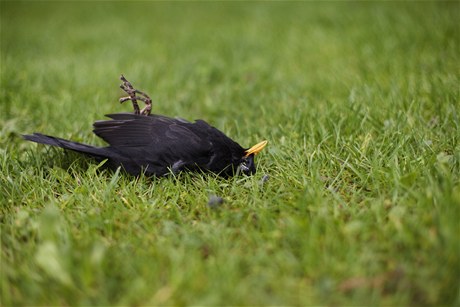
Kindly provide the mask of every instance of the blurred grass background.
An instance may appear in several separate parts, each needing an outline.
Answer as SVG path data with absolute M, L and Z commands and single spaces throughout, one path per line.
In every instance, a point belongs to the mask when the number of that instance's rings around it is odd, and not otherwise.
M 29 2 L 1 1 L 0 191 L 1 211 L 1 305 L 243 305 L 459 305 L 460 248 L 459 125 L 459 2 L 287 2 L 247 3 L 225 2 Z M 118 104 L 120 73 L 153 98 L 155 113 L 192 119 L 203 118 L 246 147 L 265 138 L 271 143 L 258 158 L 259 171 L 255 177 L 224 180 L 210 176 L 187 174 L 165 179 L 131 178 L 120 173 L 98 172 L 97 166 L 76 155 L 23 142 L 19 134 L 41 132 L 86 143 L 104 145 L 91 133 L 91 123 L 106 114 L 131 110 L 131 106 Z M 217 210 L 207 207 L 208 196 L 216 193 L 227 201 Z M 259 181 L 265 173 L 271 177 L 263 186 Z

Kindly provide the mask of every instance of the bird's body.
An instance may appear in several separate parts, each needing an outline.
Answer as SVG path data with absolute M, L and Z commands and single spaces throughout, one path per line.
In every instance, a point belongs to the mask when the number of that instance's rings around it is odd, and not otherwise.
M 248 174 L 255 173 L 254 155 L 266 145 L 265 141 L 249 149 L 245 149 L 217 129 L 202 120 L 191 122 L 182 119 L 156 115 L 143 115 L 127 113 L 106 115 L 112 120 L 95 121 L 93 132 L 108 143 L 109 147 L 96 147 L 41 134 L 24 135 L 25 139 L 39 143 L 56 146 L 85 154 L 94 158 L 99 161 L 107 159 L 107 165 L 114 169 L 121 166 L 128 174 L 137 175 L 142 173 L 149 175 L 162 176 L 171 172 L 175 173 L 185 170 L 194 170 L 209 171 L 226 177 L 232 175 L 239 169 Z

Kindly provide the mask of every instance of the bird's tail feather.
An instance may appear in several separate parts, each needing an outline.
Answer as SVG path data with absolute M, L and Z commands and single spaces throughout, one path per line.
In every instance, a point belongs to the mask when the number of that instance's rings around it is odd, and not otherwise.
M 23 138 L 30 141 L 43 144 L 55 146 L 67 149 L 86 154 L 92 156 L 96 158 L 103 158 L 108 157 L 109 154 L 105 148 L 101 148 L 88 145 L 59 138 L 46 135 L 38 133 L 35 133 L 30 135 L 23 135 Z

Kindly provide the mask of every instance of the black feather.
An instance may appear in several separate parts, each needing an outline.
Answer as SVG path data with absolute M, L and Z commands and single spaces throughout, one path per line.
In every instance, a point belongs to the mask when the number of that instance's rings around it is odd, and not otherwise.
M 184 170 L 197 170 L 210 171 L 225 176 L 231 176 L 245 154 L 245 149 L 218 130 L 202 120 L 198 120 L 192 123 L 182 119 L 155 115 L 146 116 L 127 113 L 106 115 L 112 120 L 97 121 L 93 124 L 94 128 L 94 133 L 106 141 L 110 145 L 106 147 L 96 147 L 36 133 L 29 135 L 24 135 L 25 139 L 35 142 L 64 148 L 83 153 L 99 160 L 108 159 L 110 167 L 115 168 L 121 165 L 129 174 L 138 175 L 143 172 L 148 175 L 162 176 L 172 171 L 177 172 Z

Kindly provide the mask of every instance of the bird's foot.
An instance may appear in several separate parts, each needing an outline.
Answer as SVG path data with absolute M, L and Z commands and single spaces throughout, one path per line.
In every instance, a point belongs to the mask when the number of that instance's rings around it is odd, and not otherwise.
M 130 82 L 121 74 L 120 80 L 123 82 L 120 86 L 121 89 L 126 92 L 130 96 L 126 97 L 120 98 L 120 103 L 130 100 L 132 101 L 135 114 L 146 115 L 146 116 L 150 115 L 152 102 L 151 98 L 145 93 L 134 88 Z M 143 101 L 146 105 L 141 111 L 140 109 L 137 100 Z

